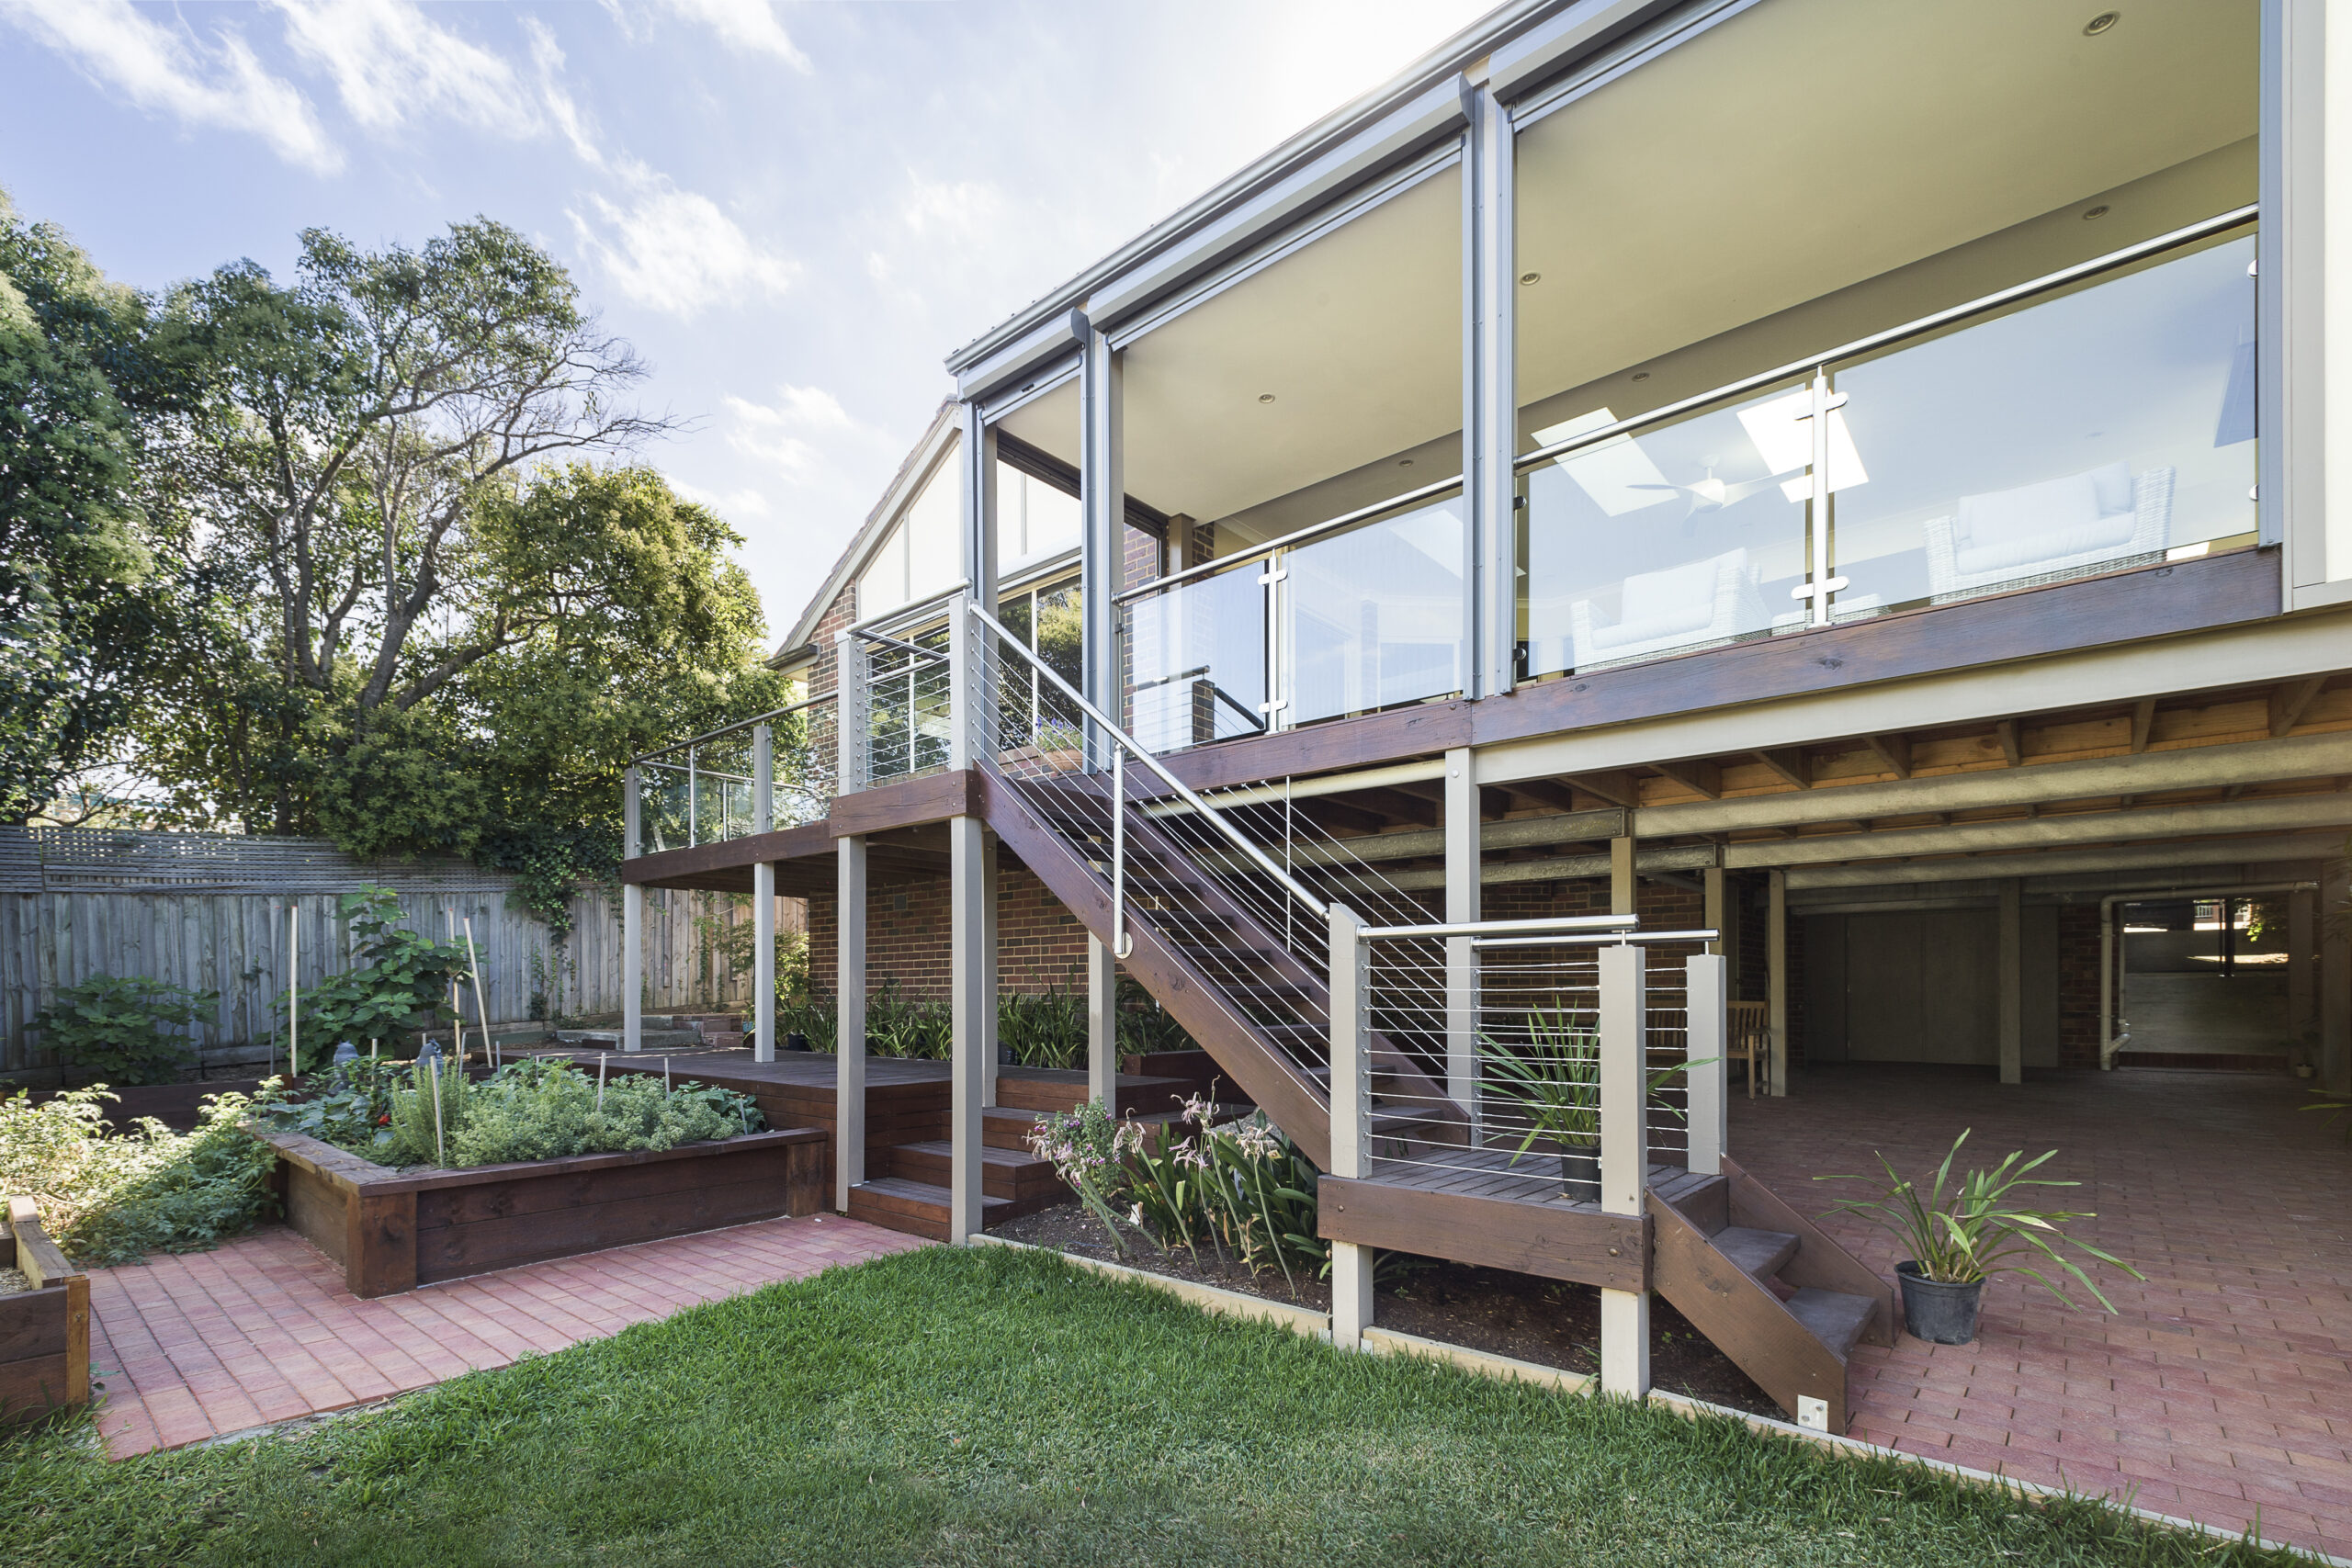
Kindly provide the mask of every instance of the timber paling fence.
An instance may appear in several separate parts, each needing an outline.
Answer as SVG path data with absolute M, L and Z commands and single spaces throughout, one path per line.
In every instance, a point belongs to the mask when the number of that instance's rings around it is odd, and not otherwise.
M 141 976 L 220 996 L 191 1033 L 209 1075 L 259 1063 L 283 1041 L 290 906 L 300 985 L 306 987 L 351 965 L 351 932 L 336 912 L 337 896 L 373 883 L 397 893 L 406 927 L 435 940 L 470 918 L 487 1010 L 494 1025 L 526 1021 L 537 994 L 550 1018 L 617 1014 L 622 1008 L 619 899 L 607 888 L 582 886 L 570 902 L 573 928 L 564 943 L 508 897 L 516 879 L 457 858 L 364 862 L 316 840 L 78 829 L 0 828 L 0 1076 L 40 1077 L 51 1064 L 29 1024 L 58 990 L 99 975 Z M 645 939 L 646 1008 L 653 1012 L 748 1005 L 751 975 L 733 973 L 719 931 L 752 919 L 748 898 L 649 888 Z

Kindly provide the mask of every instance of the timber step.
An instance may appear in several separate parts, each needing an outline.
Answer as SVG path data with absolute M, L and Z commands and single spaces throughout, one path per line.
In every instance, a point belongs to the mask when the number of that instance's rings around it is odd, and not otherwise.
M 1895 1322 L 1894 1295 L 1885 1281 L 1772 1191 L 1724 1158 L 1720 1177 L 1696 1178 L 1668 1190 L 1653 1184 L 1648 1200 L 1653 1226 L 1652 1277 L 1655 1288 L 1757 1382 L 1793 1420 L 1806 1421 L 1808 1402 L 1820 1400 L 1820 1419 L 1827 1431 L 1843 1434 L 1849 1423 L 1849 1357 L 1858 1340 L 1892 1345 Z
M 1049 1163 L 1023 1151 L 983 1145 L 981 1150 L 982 1190 L 989 1198 L 1004 1200 L 1013 1206 L 1003 1217 L 1033 1212 L 1060 1200 L 1067 1190 Z M 888 1151 L 888 1175 L 946 1189 L 952 1179 L 953 1145 L 945 1139 L 896 1145 Z
M 1844 1359 L 1869 1323 L 1878 1305 L 1872 1299 L 1861 1295 L 1814 1288 L 1800 1289 L 1783 1303 L 1790 1313 L 1835 1355 Z
M 1071 1111 L 1088 1100 L 1090 1084 L 1086 1071 L 1024 1068 L 1000 1070 L 996 1095 L 1001 1108 L 1035 1111 Z M 1125 1117 L 1151 1114 L 1180 1104 L 1190 1087 L 1183 1079 L 1121 1074 L 1117 1081 L 1118 1098 L 1117 1114 Z
M 1001 1106 L 985 1108 L 982 1112 L 984 1145 L 992 1149 L 1029 1152 L 1028 1139 L 1039 1117 L 1047 1112 L 1014 1107 Z M 1122 1118 L 1148 1127 L 1181 1123 L 1184 1113 L 1180 1107 L 1163 1111 L 1139 1113 Z M 1220 1105 L 1219 1119 L 1247 1113 L 1248 1105 Z
M 1761 1280 L 1772 1278 L 1794 1256 L 1800 1244 L 1796 1235 L 1729 1225 L 1710 1237 L 1714 1247 L 1743 1270 Z
M 850 1188 L 847 1216 L 889 1229 L 943 1242 L 948 1238 L 952 1197 L 948 1188 L 897 1177 L 882 1177 Z M 1015 1216 L 1010 1201 L 983 1194 L 983 1227 L 990 1226 Z

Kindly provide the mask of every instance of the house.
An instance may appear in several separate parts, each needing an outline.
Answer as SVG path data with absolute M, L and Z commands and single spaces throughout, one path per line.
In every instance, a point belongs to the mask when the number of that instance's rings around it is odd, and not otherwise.
M 1054 1097 L 1151 1101 L 1113 1058 L 1114 972 L 1138 981 L 1322 1168 L 1340 1340 L 1370 1322 L 1372 1251 L 1395 1247 L 1600 1287 L 1605 1387 L 1644 1390 L 1650 1297 L 1662 1292 L 1810 1425 L 1846 1428 L 1849 1355 L 1896 1329 L 1887 1286 L 1726 1147 L 1729 1097 L 1803 1095 L 1806 1068 L 1938 1066 L 2086 1095 L 2154 1055 L 2230 1055 L 2352 1091 L 2352 947 L 2340 925 L 2352 805 L 2352 459 L 2335 405 L 2352 399 L 2344 119 L 2346 19 L 2316 0 L 1515 0 L 948 356 L 957 388 L 777 657 L 806 674 L 813 764 L 780 781 L 764 727 L 702 741 L 681 809 L 676 753 L 632 780 L 629 883 L 807 896 L 819 986 L 838 993 L 844 1042 L 884 981 L 953 1000 L 951 1064 L 820 1053 L 775 1068 L 831 1130 L 839 1207 L 958 1241 L 1018 1206 L 1018 1125 Z M 995 989 L 1085 987 L 1095 1033 L 1085 1077 L 1000 1068 Z M 1574 1118 L 1544 1120 L 1496 1076 L 1495 1054 L 1544 1061 L 1554 1025 L 1599 1043 Z M 2187 985 L 2241 945 L 2260 983 L 2218 998 Z

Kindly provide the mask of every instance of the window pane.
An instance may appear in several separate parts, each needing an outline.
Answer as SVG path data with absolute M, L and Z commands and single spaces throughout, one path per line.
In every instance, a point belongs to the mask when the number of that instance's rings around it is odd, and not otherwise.
M 1258 582 L 1261 569 L 1254 564 L 1195 580 L 1162 593 L 1136 600 L 1129 608 L 1127 639 L 1134 681 L 1129 724 L 1137 739 L 1151 751 L 1166 751 L 1262 730 L 1266 684 L 1265 589 Z
M 1526 473 L 1520 481 L 1526 498 L 1523 605 L 1528 674 L 1597 669 L 1724 643 L 1805 620 L 1805 605 L 1790 595 L 1804 578 L 1811 437 L 1797 415 L 1810 395 L 1789 389 L 1582 448 Z M 1605 408 L 1535 434 L 1546 445 L 1614 423 L 1616 415 Z
M 1294 673 L 1292 721 L 1299 723 L 1408 702 L 1461 690 L 1463 504 L 1458 495 L 1300 548 L 1287 555 L 1288 645 Z
M 2238 238 L 1835 372 L 1865 479 L 1839 487 L 1832 505 L 1834 567 L 1850 584 L 1833 601 L 1839 613 L 1870 612 L 1917 600 L 1949 600 L 2158 560 L 2168 548 L 2255 531 L 2254 240 Z

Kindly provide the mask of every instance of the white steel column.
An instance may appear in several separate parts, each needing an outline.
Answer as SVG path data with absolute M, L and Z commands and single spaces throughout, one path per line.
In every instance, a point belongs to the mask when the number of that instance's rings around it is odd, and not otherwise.
M 753 1028 L 755 1062 L 773 1062 L 775 1056 L 775 864 L 763 859 L 752 867 L 755 939 Z M 753 727 L 754 831 L 763 835 L 773 830 L 773 736 L 769 726 L 763 724 Z
M 644 890 L 640 884 L 626 882 L 623 889 L 622 976 L 623 1002 L 622 1049 L 632 1053 L 641 1047 L 643 1021 L 642 990 L 643 983 Z M 641 777 L 634 764 L 624 774 L 624 858 L 633 860 L 641 853 Z
M 1107 945 L 1089 933 L 1087 985 L 1089 1099 L 1102 1102 L 1112 1115 L 1117 1116 L 1116 1084 L 1119 1068 L 1116 1008 L 1116 964 Z
M 1001 959 L 998 899 L 998 840 L 994 832 L 983 832 L 981 894 L 983 918 L 981 988 L 986 1005 L 982 1010 L 984 1081 L 982 1105 L 987 1108 L 997 1107 L 1001 1052 L 1001 1048 L 999 1000 Z
M 1769 1063 L 1769 1096 L 1781 1097 L 1787 1094 L 1789 1010 L 1789 989 L 1786 890 L 1786 873 L 1776 869 L 1768 874 L 1767 931 Z
M 1089 332 L 1080 368 L 1081 436 L 1080 491 L 1083 523 L 1080 577 L 1083 675 L 1081 694 L 1114 720 L 1124 722 L 1115 596 L 1121 586 L 1125 512 L 1123 402 L 1119 354 L 1101 332 Z M 1089 767 L 1108 767 L 1104 738 L 1096 736 L 1089 746 Z
M 1508 110 L 1480 84 L 1470 89 L 1469 125 L 1463 178 L 1464 443 L 1466 524 L 1464 534 L 1464 632 L 1465 695 L 1483 696 L 1510 692 L 1516 680 L 1518 513 L 1513 463 L 1517 436 L 1514 350 L 1515 263 L 1513 132 Z
M 1447 751 L 1445 761 L 1443 823 L 1446 880 L 1443 920 L 1452 925 L 1480 921 L 1480 818 L 1474 751 L 1464 748 Z M 1477 1041 L 1479 989 L 1477 953 L 1469 937 L 1446 938 L 1448 1097 L 1469 1116 L 1474 1146 L 1482 1124 L 1477 1090 L 1478 1068 Z
M 1998 899 L 1997 1010 L 1999 1081 L 2007 1086 L 2022 1083 L 2023 982 L 2022 882 L 2010 877 L 2000 882 Z
M 1686 964 L 1686 1059 L 1688 1168 L 1695 1175 L 1720 1175 L 1722 1158 L 1727 1145 L 1727 989 L 1725 959 L 1713 953 L 1692 956 Z
M 850 1189 L 865 1181 L 865 1120 L 866 925 L 868 886 L 867 845 L 864 836 L 848 836 L 837 840 L 837 953 L 836 1096 L 834 1145 L 835 1207 L 846 1212 Z
M 1367 1176 L 1370 1083 L 1364 1037 L 1368 997 L 1362 921 L 1346 906 L 1334 904 L 1329 909 L 1329 1129 L 1330 1175 L 1358 1180 Z M 1373 1323 L 1374 1248 L 1336 1240 L 1332 1244 L 1332 1343 L 1343 1348 L 1361 1348 L 1363 1331 Z
M 986 1056 L 994 1016 L 993 955 L 986 948 L 989 930 L 987 833 L 982 818 L 964 813 L 949 819 L 951 934 L 951 1200 L 947 1241 L 959 1245 L 984 1228 L 982 1179 L 983 1117 L 993 1067 Z M 967 597 L 959 595 L 948 602 L 950 671 L 950 766 L 960 770 L 973 765 L 979 685 L 978 648 Z
M 1624 943 L 1599 951 L 1600 1133 L 1600 1207 L 1604 1213 L 1639 1217 L 1645 1211 L 1647 1164 L 1645 952 L 1637 945 Z M 1601 1295 L 1600 1387 L 1604 1393 L 1629 1398 L 1645 1397 L 1650 1386 L 1649 1293 L 1603 1289 Z

